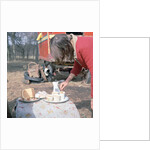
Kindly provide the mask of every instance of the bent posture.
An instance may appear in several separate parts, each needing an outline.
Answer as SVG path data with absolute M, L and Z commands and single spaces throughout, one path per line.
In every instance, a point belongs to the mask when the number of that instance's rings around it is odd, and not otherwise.
M 63 90 L 73 78 L 73 77 L 78 75 L 82 69 L 82 67 L 83 67 L 90 70 L 91 75 L 91 107 L 93 110 L 93 37 L 88 37 L 78 36 L 78 37 L 72 34 L 68 35 L 64 34 L 56 34 L 50 41 L 50 48 L 52 57 L 58 62 L 62 62 L 65 60 L 70 60 L 70 61 L 74 60 L 74 66 L 70 73 L 70 74 L 66 80 L 62 83 L 60 85 L 60 89 Z

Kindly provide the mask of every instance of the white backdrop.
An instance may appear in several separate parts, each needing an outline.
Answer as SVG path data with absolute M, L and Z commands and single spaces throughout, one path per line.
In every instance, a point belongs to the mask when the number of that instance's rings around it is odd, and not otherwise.
M 33 1 L 6 1 L 2 1 L 1 20 L 1 44 L 1 66 L 3 66 L 1 74 L 1 88 L 3 95 L 1 95 L 1 148 L 4 149 L 72 149 L 70 148 L 79 149 L 99 149 L 99 1 Z M 7 119 L 7 32 L 54 32 L 52 31 L 59 32 L 86 32 L 93 32 L 94 36 L 93 38 L 94 56 L 94 94 L 94 118 L 84 119 L 27 119 Z M 97 72 L 95 74 L 95 67 Z
M 100 60 L 100 87 L 101 91 L 100 98 L 100 139 L 103 140 L 149 140 L 149 39 L 147 38 L 102 38 L 100 47 L 101 51 Z
M 150 1 L 148 0 L 100 0 L 100 36 L 103 37 L 150 37 L 150 18 L 149 20 L 150 15 L 150 11 L 149 7 L 150 5 Z
M 103 95 L 100 95 L 100 139 L 103 141 L 100 141 L 100 150 L 132 150 L 134 149 L 139 150 L 143 149 L 148 150 L 150 149 L 150 144 L 149 137 L 150 133 L 149 128 L 150 112 L 148 108 L 150 105 L 148 101 L 149 97 L 148 77 L 149 75 L 149 60 L 148 51 L 149 45 L 148 38 L 144 39 L 139 37 L 150 37 L 150 10 L 149 8 L 150 4 L 150 0 L 100 0 L 100 37 L 106 37 L 100 39 L 100 93 Z M 118 66 L 124 66 L 121 69 L 117 69 Z M 132 39 L 124 38 L 125 37 L 133 37 Z M 127 54 L 124 54 L 126 48 L 127 50 Z M 119 37 L 114 39 L 109 37 Z M 107 74 L 112 71 L 114 73 Z M 121 77 L 124 78 L 123 83 Z M 118 93 L 116 97 L 114 93 Z M 135 67 L 132 68 L 135 62 Z M 120 74 L 122 76 L 117 78 Z M 138 52 L 135 52 L 137 48 Z M 132 83 L 129 86 L 128 83 Z M 117 63 L 118 59 L 120 61 Z M 144 89 L 141 88 L 144 86 Z M 131 92 L 128 91 L 131 89 Z

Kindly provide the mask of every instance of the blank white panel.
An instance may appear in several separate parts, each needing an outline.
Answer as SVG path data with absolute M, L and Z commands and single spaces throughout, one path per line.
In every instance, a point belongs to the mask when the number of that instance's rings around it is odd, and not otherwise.
M 100 144 L 100 150 L 150 150 L 150 141 L 113 141 L 115 142 L 109 141 L 101 141 Z
M 147 38 L 101 38 L 100 43 L 100 136 L 101 140 L 149 140 L 149 39 Z
M 149 10 L 150 4 L 150 0 L 100 0 L 100 36 L 103 37 L 150 37 L 150 8 Z

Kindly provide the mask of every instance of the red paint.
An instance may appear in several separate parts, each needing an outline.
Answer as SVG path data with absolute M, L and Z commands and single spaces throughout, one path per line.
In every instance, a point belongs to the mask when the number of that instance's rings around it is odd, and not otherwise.
M 46 60 L 46 61 L 50 61 L 51 63 L 52 59 L 52 58 L 49 52 L 48 51 L 48 40 L 46 40 L 38 44 L 39 46 L 39 59 Z M 62 34 L 66 34 L 66 32 L 48 32 L 49 35 Z M 93 32 L 84 32 L 83 36 L 93 36 Z M 47 36 L 47 32 L 42 32 L 38 32 L 38 36 L 40 33 L 42 33 L 42 37 Z
M 60 108 L 56 106 L 57 109 L 61 109 Z

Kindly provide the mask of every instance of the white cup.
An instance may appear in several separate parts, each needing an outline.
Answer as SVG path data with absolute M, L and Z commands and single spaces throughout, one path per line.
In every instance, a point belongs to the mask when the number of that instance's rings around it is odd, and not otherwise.
M 53 101 L 54 100 L 53 95 L 47 95 L 46 97 L 47 101 Z
M 64 91 L 60 91 L 61 100 L 64 100 L 65 98 L 65 92 Z
M 61 96 L 59 95 L 53 95 L 54 97 L 54 101 L 57 102 L 61 101 Z

